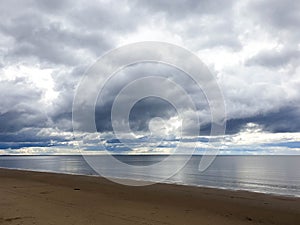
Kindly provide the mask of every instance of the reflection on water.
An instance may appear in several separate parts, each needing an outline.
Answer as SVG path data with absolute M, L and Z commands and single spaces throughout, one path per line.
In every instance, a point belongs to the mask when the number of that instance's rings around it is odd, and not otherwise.
M 15 168 L 32 170 L 41 171 L 49 171 L 61 173 L 81 174 L 88 175 L 96 175 L 96 174 L 83 159 L 82 156 L 0 156 L 0 167 L 9 168 Z
M 238 189 L 286 195 L 300 196 L 300 156 L 218 156 L 211 166 L 204 172 L 198 172 L 198 165 L 202 156 L 193 156 L 183 169 L 165 182 L 189 185 L 215 187 L 219 188 Z M 86 162 L 82 156 L 0 156 L 0 167 L 25 169 L 43 171 L 50 171 L 62 173 L 66 173 L 90 175 L 98 175 Z M 105 167 L 106 175 L 113 177 L 150 181 L 155 181 L 160 176 L 169 171 L 173 171 L 175 167 L 183 158 L 178 156 L 164 164 L 159 173 L 153 173 L 149 171 L 140 172 L 134 169 L 120 171 L 112 166 L 106 163 L 105 156 L 94 156 L 96 162 L 99 162 L 99 166 Z M 119 160 L 126 163 L 139 166 L 146 165 L 152 165 L 164 159 L 167 156 L 117 156 Z

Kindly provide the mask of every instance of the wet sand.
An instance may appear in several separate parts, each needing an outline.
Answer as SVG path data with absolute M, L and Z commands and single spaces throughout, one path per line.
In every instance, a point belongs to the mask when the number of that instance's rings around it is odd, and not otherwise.
M 72 224 L 80 224 L 84 225 L 95 224 L 110 224 L 114 225 L 125 224 L 132 225 L 139 224 L 150 225 L 154 224 L 207 225 L 219 225 L 234 224 L 239 225 L 248 224 L 268 224 L 295 225 L 300 223 L 300 198 L 277 196 L 241 191 L 235 191 L 164 184 L 158 184 L 142 187 L 123 186 L 99 177 L 93 177 L 36 172 L 0 169 L 0 224 L 20 224 L 25 225 L 39 224 L 43 225 Z

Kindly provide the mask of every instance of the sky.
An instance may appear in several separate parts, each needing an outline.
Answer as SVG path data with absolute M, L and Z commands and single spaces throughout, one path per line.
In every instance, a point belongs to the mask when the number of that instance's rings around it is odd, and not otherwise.
M 121 154 L 152 154 L 171 153 L 179 142 L 183 142 L 186 149 L 196 146 L 196 153 L 202 154 L 205 149 L 220 148 L 220 154 L 300 154 L 300 148 L 300 12 L 300 2 L 293 0 L 257 0 L 235 1 L 231 0 L 151 1 L 37 1 L 29 0 L 25 1 L 5 0 L 0 3 L 0 154 L 79 154 L 83 151 L 91 154 L 109 152 Z M 95 122 L 98 133 L 86 133 L 83 128 L 80 140 L 74 138 L 72 120 L 72 106 L 76 90 L 84 74 L 101 56 L 115 48 L 140 41 L 161 41 L 180 46 L 194 53 L 205 63 L 215 78 L 223 94 L 226 108 L 226 131 L 224 135 L 210 136 L 211 122 L 209 105 L 203 92 L 199 91 L 183 72 L 171 66 L 154 63 L 142 63 L 127 67 L 118 72 L 114 76 L 105 86 L 103 96 L 98 99 L 95 109 Z M 178 106 L 188 118 L 195 112 L 201 121 L 200 134 L 197 136 L 191 135 L 188 128 L 193 126 L 193 121 L 187 122 L 184 136 L 180 133 L 182 121 L 173 105 L 164 100 L 151 97 L 139 100 L 132 109 L 129 118 L 129 123 L 135 138 L 126 140 L 130 147 L 117 139 L 114 133 L 111 120 L 112 105 L 119 91 L 129 83 L 146 74 L 159 75 L 169 78 L 184 88 L 196 104 L 197 110 L 192 112 L 187 109 L 184 101 L 176 90 L 166 88 L 165 93 L 178 100 Z M 148 84 L 154 88 L 159 88 L 154 84 Z

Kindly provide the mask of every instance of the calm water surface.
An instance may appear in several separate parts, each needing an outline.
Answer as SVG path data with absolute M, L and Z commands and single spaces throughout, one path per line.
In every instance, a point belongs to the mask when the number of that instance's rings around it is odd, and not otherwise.
M 230 189 L 269 193 L 281 195 L 290 195 L 300 197 L 300 156 L 218 156 L 211 166 L 204 172 L 198 172 L 198 165 L 202 156 L 193 156 L 183 169 L 165 182 L 195 186 L 201 186 Z M 65 173 L 89 175 L 98 175 L 86 162 L 82 156 L 0 156 L 0 167 L 22 169 L 40 171 L 49 171 L 61 173 Z M 135 179 L 135 180 L 156 181 L 157 178 L 151 174 L 138 174 L 135 170 L 125 171 L 119 171 L 109 165 L 104 165 L 111 177 Z M 128 164 L 140 166 L 144 165 L 155 164 L 167 156 L 117 156 L 118 159 Z M 172 170 L 177 163 L 180 163 L 181 156 L 177 156 L 165 166 L 165 170 Z M 100 158 L 103 162 L 104 156 L 95 156 Z

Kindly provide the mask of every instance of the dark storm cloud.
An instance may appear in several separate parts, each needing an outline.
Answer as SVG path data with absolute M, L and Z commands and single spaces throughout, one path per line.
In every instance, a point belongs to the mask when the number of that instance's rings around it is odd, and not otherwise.
M 131 112 L 129 118 L 130 126 L 133 131 L 143 131 L 148 130 L 148 126 L 150 119 L 157 117 L 160 117 L 164 119 L 168 119 L 173 116 L 177 115 L 176 109 L 169 103 L 165 100 L 159 99 L 160 98 L 149 97 L 138 102 L 131 110 Z M 142 117 L 140 116 L 143 115 Z
M 275 133 L 280 132 L 299 132 L 300 128 L 300 120 L 299 116 L 300 110 L 299 106 L 294 107 L 290 106 L 289 107 L 283 108 L 276 112 L 272 112 L 266 115 L 264 115 L 253 118 L 253 121 L 255 121 L 259 124 L 263 125 L 264 129 L 271 132 Z
M 1 126 L 0 131 L 1 133 L 8 132 L 16 132 L 22 129 L 22 128 L 31 127 L 37 127 L 42 128 L 46 126 L 47 126 L 47 121 L 45 117 L 39 113 L 32 111 L 28 110 L 23 112 L 13 111 L 9 111 L 2 114 L 0 114 L 0 122 Z
M 0 7 L 1 16 L 0 29 L 0 34 L 4 37 L 8 44 L 1 46 L 0 51 L 2 55 L 1 60 L 1 64 L 6 65 L 10 65 L 15 63 L 26 62 L 30 64 L 39 64 L 46 68 L 50 66 L 58 69 L 52 76 L 55 83 L 55 89 L 58 93 L 58 96 L 51 108 L 43 109 L 44 105 L 40 107 L 41 111 L 35 109 L 36 103 L 40 101 L 42 97 L 42 93 L 34 93 L 40 89 L 28 88 L 31 86 L 25 82 L 19 82 L 20 85 L 12 87 L 4 81 L 1 81 L 1 96 L 5 96 L 2 101 L 2 107 L 6 110 L 1 113 L 1 131 L 17 131 L 25 127 L 42 127 L 53 126 L 61 129 L 70 131 L 72 128 L 71 123 L 72 103 L 76 86 L 82 75 L 90 62 L 86 62 L 86 58 L 93 60 L 104 52 L 111 48 L 114 41 L 113 39 L 116 34 L 122 33 L 134 29 L 141 20 L 139 13 L 134 13 L 135 16 L 131 15 L 131 10 L 124 10 L 120 9 L 121 4 L 103 4 L 75 3 L 71 1 L 31 1 L 27 2 L 7 1 L 2 1 Z M 15 105 L 14 110 L 5 103 L 10 101 L 11 105 Z M 21 92 L 25 88 L 28 92 Z M 60 66 L 65 66 L 59 71 Z M 47 116 L 43 111 L 47 111 Z
M 0 110 L 2 112 L 4 112 L 15 107 L 22 110 L 22 107 L 26 107 L 27 106 L 31 108 L 32 108 L 33 103 L 40 99 L 42 92 L 35 87 L 34 84 L 29 81 L 25 78 L 21 77 L 14 78 L 16 79 L 5 81 L 1 81 L 0 86 L 1 101 Z
M 38 147 L 57 146 L 66 145 L 66 141 L 67 142 L 71 140 L 69 137 L 65 137 L 58 135 L 54 135 L 50 136 L 42 135 L 40 132 L 42 128 L 34 127 L 35 128 L 31 127 L 32 128 L 23 128 L 20 130 L 12 132 L 1 132 L 0 135 L 0 149 L 20 149 L 24 147 Z
M 120 79 L 120 76 L 116 75 L 115 78 L 120 81 L 113 80 L 106 85 L 103 92 L 108 94 L 98 98 L 98 102 L 95 113 L 96 119 L 97 130 L 101 132 L 112 131 L 111 120 L 111 111 L 114 100 L 118 94 L 121 90 L 123 88 L 132 81 L 134 81 L 137 77 L 141 78 L 146 76 L 144 75 L 148 73 L 143 72 L 143 66 L 138 66 L 137 69 L 130 69 L 126 72 L 120 75 L 124 78 L 125 77 L 127 79 Z M 148 131 L 148 126 L 149 120 L 155 117 L 161 117 L 167 119 L 172 116 L 176 115 L 176 111 L 172 105 L 165 100 L 155 97 L 147 97 L 149 98 L 142 99 L 134 105 L 130 112 L 129 121 L 131 128 L 135 131 Z M 154 70 L 155 66 L 146 65 L 146 68 L 152 68 L 155 72 L 152 74 L 161 74 L 157 71 L 161 70 L 161 69 Z M 166 76 L 172 76 L 165 67 L 163 71 L 168 75 Z M 142 93 L 142 86 L 140 91 L 137 90 L 137 93 Z M 173 92 L 170 90 L 165 90 L 168 91 Z M 129 98 L 132 96 L 128 96 Z
M 47 119 L 44 113 L 40 110 L 35 107 L 35 105 L 40 99 L 42 92 L 36 89 L 35 86 L 24 78 L 17 78 L 10 81 L 0 81 L 0 94 L 1 98 L 0 113 L 0 133 L 7 132 L 15 132 L 20 130 L 26 127 L 42 127 L 46 126 Z
M 236 119 L 232 119 L 227 122 L 227 134 L 233 134 L 237 133 L 248 123 L 253 123 L 261 125 L 264 130 L 273 133 L 295 132 L 299 132 L 300 128 L 300 120 L 299 115 L 300 111 L 299 107 L 285 107 L 277 111 L 264 114 L 259 114 L 255 116 L 246 118 Z
M 101 3 L 74 1 L 12 1 L 0 1 L 0 66 L 1 70 L 11 66 L 17 66 L 23 63 L 43 69 L 50 68 L 54 71 L 50 76 L 53 80 L 57 98 L 47 106 L 41 102 L 45 94 L 44 90 L 23 77 L 0 79 L 0 148 L 18 148 L 34 146 L 48 146 L 54 142 L 58 145 L 70 140 L 57 135 L 42 135 L 38 132 L 44 128 L 54 128 L 61 132 L 72 132 L 72 103 L 77 85 L 88 66 L 104 53 L 122 43 L 121 39 L 128 39 L 142 28 L 148 28 L 155 33 L 154 26 L 179 39 L 188 48 L 195 51 L 221 49 L 226 48 L 230 53 L 243 51 L 244 45 L 240 37 L 247 33 L 247 24 L 242 24 L 244 18 L 237 17 L 237 11 L 244 13 L 249 20 L 277 39 L 282 48 L 268 50 L 262 49 L 255 55 L 245 59 L 246 67 L 260 66 L 275 72 L 281 67 L 290 65 L 295 71 L 299 65 L 300 12 L 299 1 L 288 0 L 249 1 L 243 9 L 237 8 L 237 2 L 232 0 L 170 1 L 120 1 Z M 239 81 L 231 79 L 228 87 L 221 82 L 229 111 L 234 111 L 229 117 L 226 134 L 236 134 L 249 122 L 261 125 L 268 132 L 300 132 L 299 105 L 300 96 L 295 95 L 293 105 L 289 101 L 286 91 L 276 99 L 265 97 L 260 85 L 262 81 L 252 76 L 245 79 L 242 89 Z M 184 87 L 196 102 L 202 120 L 201 135 L 208 135 L 211 127 L 210 112 L 204 97 L 190 80 L 169 70 L 150 67 L 121 74 L 107 85 L 107 89 L 96 107 L 96 123 L 98 131 L 103 132 L 112 131 L 111 120 L 111 109 L 114 98 L 124 85 L 142 75 L 145 70 L 164 75 Z M 159 100 L 148 99 L 140 102 L 133 108 L 130 117 L 131 128 L 135 131 L 147 131 L 149 119 L 158 116 L 168 119 L 176 114 L 173 108 Z M 171 96 L 176 96 L 183 109 L 185 104 L 174 90 L 164 90 Z M 274 95 L 272 88 L 268 89 L 265 84 L 264 89 Z M 272 79 L 277 80 L 275 75 L 268 84 L 272 86 Z M 136 92 L 143 92 L 142 88 Z M 241 69 L 241 73 L 246 71 Z
M 102 132 L 108 131 L 112 131 L 111 120 L 111 111 L 113 102 L 121 90 L 129 84 L 137 79 L 145 78 L 151 76 L 159 76 L 173 81 L 186 91 L 186 94 L 192 98 L 196 107 L 202 112 L 202 118 L 199 119 L 205 123 L 209 123 L 210 120 L 209 115 L 210 113 L 207 101 L 201 90 L 188 75 L 185 74 L 181 71 L 164 64 L 154 63 L 144 63 L 142 64 L 134 65 L 130 66 L 116 74 L 107 82 L 101 94 L 99 95 L 95 113 L 97 129 Z M 187 110 L 186 106 L 185 99 L 180 96 L 177 90 L 164 88 L 164 92 L 176 99 L 177 104 L 179 108 L 174 108 L 173 103 L 168 102 L 168 99 L 163 99 L 159 97 L 160 93 L 158 91 L 156 96 L 154 96 L 142 99 L 136 103 L 130 112 L 129 119 L 129 124 L 133 131 L 148 131 L 149 121 L 155 117 L 160 117 L 167 120 L 179 114 L 176 110 Z M 160 86 L 164 87 L 164 83 L 149 83 L 148 86 L 153 88 L 151 90 L 159 90 Z M 140 86 L 135 90 L 134 94 L 138 95 L 143 92 L 144 87 Z M 134 98 L 134 96 L 129 95 L 125 97 L 125 102 L 120 102 L 126 107 L 128 99 Z
M 176 115 L 176 110 L 168 103 L 158 98 L 149 97 L 138 102 L 134 106 L 131 110 L 129 118 L 129 125 L 133 132 L 141 131 L 146 132 L 144 131 L 149 131 L 149 121 L 153 118 L 158 117 L 166 119 Z M 113 131 L 112 127 L 111 116 L 111 110 L 113 102 L 110 102 L 105 105 L 100 106 L 96 107 L 95 116 L 96 114 L 96 125 L 98 132 L 104 132 Z

